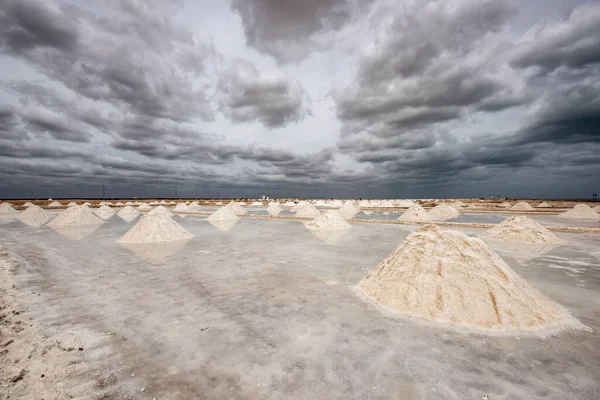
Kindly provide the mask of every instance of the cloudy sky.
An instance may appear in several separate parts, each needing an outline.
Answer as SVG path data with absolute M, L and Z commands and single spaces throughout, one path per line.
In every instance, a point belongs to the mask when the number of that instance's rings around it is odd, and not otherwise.
M 176 188 L 180 196 L 257 196 L 266 192 L 273 196 L 344 197 L 474 197 L 489 196 L 587 198 L 600 190 L 600 1 L 551 0 L 241 0 L 152 1 L 144 0 L 0 0 L 0 197 L 35 197 L 100 196 L 105 184 L 107 196 L 174 196 Z

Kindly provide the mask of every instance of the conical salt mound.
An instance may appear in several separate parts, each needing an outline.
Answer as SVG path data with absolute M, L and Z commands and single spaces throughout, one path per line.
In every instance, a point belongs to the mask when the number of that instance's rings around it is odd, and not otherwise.
M 263 206 L 263 203 L 262 202 L 254 201 L 256 202 L 252 202 L 251 205 L 252 206 Z
M 387 309 L 406 315 L 476 330 L 501 331 L 514 333 L 562 327 L 575 322 L 564 309 L 542 294 L 521 277 L 481 240 L 457 231 L 445 231 L 434 225 L 426 225 L 411 234 L 383 261 L 370 272 L 359 284 L 360 290 L 368 297 Z
M 53 227 L 76 226 L 80 226 L 102 224 L 104 221 L 93 214 L 87 210 L 85 206 L 73 206 L 64 211 L 46 225 Z
M 188 207 L 190 209 L 196 209 L 200 208 L 200 206 L 198 202 L 197 201 L 193 201 L 195 202 L 190 203 Z
M 563 241 L 547 229 L 532 219 L 525 216 L 519 216 L 508 218 L 501 223 L 490 229 L 482 235 L 486 239 L 507 242 L 523 242 L 541 244 L 556 244 Z
M 209 221 L 219 222 L 222 221 L 236 221 L 240 218 L 232 211 L 232 209 L 228 207 L 222 207 L 210 215 L 207 219 Z
M 173 211 L 178 212 L 183 212 L 190 211 L 189 206 L 188 206 L 184 203 L 179 203 L 174 207 Z
M 116 204 L 115 202 L 115 205 L 120 207 L 121 206 L 125 205 L 130 206 L 135 204 L 131 202 L 129 202 L 125 203 L 125 204 L 121 202 L 117 202 Z
M 171 218 L 167 217 L 159 212 L 156 213 L 144 215 L 133 227 L 120 238 L 116 242 L 123 243 L 146 243 L 167 242 L 185 240 L 191 239 L 194 235 L 185 229 Z
M 126 206 L 116 214 L 122 219 L 127 222 L 129 222 L 133 220 L 138 216 L 141 214 L 134 208 L 130 206 Z
M 22 219 L 34 219 L 49 218 L 48 214 L 45 210 L 40 207 L 36 205 L 32 205 L 20 213 L 17 217 L 17 218 Z
M 0 206 L 0 213 L 3 214 L 15 214 L 20 213 L 15 209 L 14 209 L 10 203 L 2 203 Z
M 62 205 L 61 203 L 57 201 L 54 201 L 52 202 L 47 206 L 52 208 L 61 207 Z
M 233 211 L 233 213 L 241 215 L 247 214 L 244 208 L 242 208 L 240 204 L 233 201 L 232 201 L 224 207 L 228 208 Z
M 350 229 L 351 225 L 347 222 L 345 220 L 338 212 L 339 211 L 330 210 L 326 211 L 306 224 L 306 228 L 313 230 L 341 230 Z
M 34 205 L 34 204 L 30 202 L 27 202 L 22 205 L 24 207 L 30 207 Z
M 423 207 L 417 204 L 415 204 L 408 208 L 397 220 L 404 221 L 433 221 L 434 217 L 427 212 Z
M 460 214 L 455 208 L 450 206 L 446 204 L 440 204 L 428 211 L 428 213 L 435 219 L 433 220 L 442 221 L 458 217 Z
M 499 206 L 499 207 L 503 207 L 506 208 L 511 207 L 511 204 L 507 202 L 502 202 L 504 203 L 500 203 Z
M 139 205 L 137 209 L 140 211 L 148 211 L 152 210 L 152 206 L 151 206 L 147 203 L 141 203 L 143 204 Z
M 546 202 L 542 202 L 537 205 L 536 204 L 536 208 L 549 208 L 552 206 L 548 203 Z
M 519 202 L 510 208 L 512 210 L 522 211 L 533 210 L 533 207 L 526 202 L 520 201 L 522 202 Z
M 104 220 L 108 220 L 109 219 L 115 214 L 115 210 L 114 210 L 106 205 L 103 205 L 97 209 L 93 211 L 94 214 Z
M 266 209 L 266 210 L 270 215 L 275 216 L 279 215 L 281 213 L 282 209 L 279 205 L 269 205 Z
M 167 208 L 161 205 L 148 212 L 148 215 L 153 215 L 162 216 L 168 218 L 170 218 L 174 215 Z
M 397 202 L 397 206 L 400 207 L 404 208 L 408 208 L 416 204 L 411 200 L 400 200 Z
M 378 207 L 387 208 L 394 207 L 393 203 L 388 200 L 383 200 L 385 201 L 380 202 L 378 206 Z
M 585 204 L 576 204 L 574 208 L 563 213 L 558 216 L 564 218 L 587 219 L 597 220 L 600 219 L 600 215 L 594 210 Z
M 72 207 L 77 206 L 77 203 L 73 202 L 69 202 L 67 205 L 67 207 Z
M 347 201 L 337 210 L 340 216 L 345 219 L 350 219 L 354 217 L 358 212 L 358 211 L 350 201 Z
M 307 203 L 299 209 L 298 209 L 296 213 L 296 217 L 310 218 L 314 218 L 319 216 L 321 214 L 319 210 L 311 204 Z
M 599 212 L 600 212 L 600 206 L 596 206 L 594 209 L 594 211 Z

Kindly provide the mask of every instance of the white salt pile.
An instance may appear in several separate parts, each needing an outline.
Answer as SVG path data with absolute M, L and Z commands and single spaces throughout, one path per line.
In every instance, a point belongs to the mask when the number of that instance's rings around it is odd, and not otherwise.
M 299 209 L 297 210 L 296 215 L 298 217 L 309 218 L 313 218 L 317 217 L 321 214 L 319 210 L 311 204 L 307 203 Z
M 80 226 L 89 225 L 102 224 L 104 221 L 93 214 L 84 206 L 74 206 L 69 208 L 61 213 L 48 223 L 48 226 L 54 227 L 73 226 Z
M 548 208 L 552 207 L 549 203 L 545 202 L 542 202 L 537 205 L 536 204 L 536 208 Z
M 562 218 L 587 219 L 595 220 L 600 219 L 600 214 L 585 204 L 576 204 L 574 208 L 563 213 L 558 216 Z
M 184 203 L 179 203 L 174 207 L 173 211 L 178 212 L 183 212 L 190 211 L 188 206 Z
M 390 208 L 395 206 L 394 205 L 391 201 L 387 200 L 384 200 L 378 204 L 378 207 L 386 208 Z
M 34 205 L 34 204 L 30 202 L 27 202 L 22 205 L 24 207 L 30 207 Z
M 167 204 L 171 205 L 175 205 L 178 204 L 174 201 L 171 201 Z
M 283 206 L 292 207 L 296 205 L 297 204 L 291 201 L 287 201 L 289 202 L 284 203 Z
M 111 202 L 103 201 L 98 204 L 101 206 L 108 206 L 113 204 Z
M 538 331 L 544 329 L 574 326 L 578 323 L 560 306 L 542 294 L 521 277 L 480 239 L 470 237 L 459 231 L 445 231 L 434 225 L 427 225 L 412 233 L 384 260 L 369 273 L 359 284 L 359 288 L 366 296 L 385 308 L 405 315 L 476 330 L 513 333 Z
M 263 206 L 263 203 L 261 202 L 256 201 L 256 202 L 251 203 L 251 206 Z
M 278 202 L 270 202 L 269 201 L 268 206 L 273 206 L 271 205 L 281 207 L 281 204 Z
M 222 207 L 216 211 L 211 214 L 207 219 L 209 221 L 216 221 L 214 222 L 223 221 L 236 221 L 241 217 L 239 217 L 235 214 L 231 208 L 226 207 Z
M 106 205 L 103 205 L 97 209 L 93 211 L 94 214 L 104 220 L 108 220 L 109 219 L 115 214 L 115 210 L 114 210 Z
M 534 220 L 525 216 L 518 216 L 508 218 L 501 223 L 490 229 L 482 235 L 486 239 L 507 242 L 523 242 L 541 244 L 552 244 L 561 243 L 562 240 Z
M 160 202 L 156 201 L 153 201 L 148 204 L 151 206 L 156 206 L 160 205 Z
M 168 204 L 164 199 L 160 201 L 160 204 L 163 205 L 167 205 Z
M 507 202 L 503 202 L 499 204 L 499 207 L 502 207 L 507 208 L 511 206 L 511 204 Z
M 82 205 L 89 206 L 87 207 L 92 206 L 92 203 L 88 202 L 84 202 L 86 203 L 82 203 L 84 204 Z
M 511 210 L 522 211 L 533 210 L 533 207 L 526 202 L 522 201 L 520 202 L 519 202 L 510 208 Z
M 354 217 L 357 214 L 359 210 L 355 208 L 351 202 L 347 201 L 337 210 L 340 216 L 345 219 L 350 219 Z
M 279 205 L 272 204 L 267 207 L 266 210 L 270 215 L 275 216 L 279 215 L 281 213 L 282 209 Z
M 306 227 L 312 230 L 341 230 L 350 229 L 351 225 L 336 211 L 332 210 L 328 210 L 323 213 L 311 221 L 306 223 Z
M 188 205 L 189 209 L 196 209 L 200 208 L 200 206 L 198 202 L 196 201 L 193 202 Z
M 594 209 L 594 211 L 599 212 L 600 212 L 600 206 L 596 206 Z
M 137 209 L 140 211 L 150 211 L 152 208 L 149 204 L 145 203 L 141 203 L 143 204 L 139 205 Z
M 67 205 L 67 207 L 72 207 L 77 206 L 77 203 L 73 202 L 69 202 Z
M 42 219 L 44 218 L 49 219 L 49 215 L 48 214 L 45 210 L 40 207 L 36 205 L 32 205 L 20 213 L 17 217 L 17 218 L 22 219 Z
M 84 204 L 80 206 L 77 206 L 84 212 L 90 213 L 90 215 L 94 211 L 85 204 Z
M 241 207 L 240 203 L 236 203 L 235 201 L 232 201 L 224 207 L 231 209 L 230 210 L 234 213 L 239 215 L 243 215 L 247 213 L 246 212 L 245 209 Z
M 161 205 L 148 212 L 147 214 L 149 215 L 153 215 L 160 216 L 168 218 L 172 218 L 173 214 L 167 208 L 162 205 Z
M 14 209 L 10 203 L 2 203 L 0 206 L 0 213 L 3 214 L 7 215 L 10 214 L 15 214 L 20 213 L 15 209 Z
M 135 204 L 132 202 L 126 202 L 125 204 L 121 202 L 117 202 L 116 204 L 115 202 L 115 205 L 121 207 L 119 206 L 124 206 L 124 205 L 128 206 L 132 206 Z
M 428 212 L 435 220 L 439 221 L 443 221 L 455 218 L 461 215 L 455 208 L 450 206 L 446 204 L 440 204 L 428 211 Z
M 400 200 L 396 202 L 397 207 L 408 208 L 414 205 L 415 203 L 411 200 Z
M 166 216 L 159 211 L 153 214 L 149 213 L 145 215 L 127 232 L 116 242 L 123 243 L 149 243 L 179 241 L 191 239 L 194 235 L 185 229 L 171 218 Z
M 359 200 L 358 206 L 362 208 L 366 208 L 370 207 L 370 202 L 367 200 L 361 200 L 360 202 Z
M 130 206 L 126 206 L 116 214 L 122 219 L 127 222 L 129 222 L 135 219 L 140 213 L 134 208 Z
M 415 204 L 408 208 L 397 220 L 404 221 L 433 221 L 434 217 L 427 212 L 423 207 L 417 204 Z
M 247 204 L 244 202 L 241 202 L 237 203 L 241 206 L 243 206 Z
M 480 208 L 479 207 L 476 203 L 472 203 L 470 204 L 469 204 L 467 208 L 472 209 Z
M 223 205 L 223 203 L 221 202 L 216 202 L 215 205 Z
M 57 207 L 61 207 L 62 205 L 61 203 L 57 201 L 54 201 L 48 205 L 48 207 L 55 208 Z

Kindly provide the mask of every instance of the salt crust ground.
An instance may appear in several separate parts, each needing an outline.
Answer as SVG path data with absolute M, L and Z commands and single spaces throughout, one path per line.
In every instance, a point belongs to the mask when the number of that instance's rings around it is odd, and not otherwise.
M 568 327 L 582 327 L 579 323 L 563 308 L 539 292 L 515 272 L 480 239 L 470 237 L 459 231 L 445 231 L 434 225 L 426 225 L 411 234 L 383 261 L 377 266 L 359 283 L 358 288 L 369 298 L 386 309 L 398 312 L 403 315 L 474 330 L 495 333 L 520 333 L 557 330 Z

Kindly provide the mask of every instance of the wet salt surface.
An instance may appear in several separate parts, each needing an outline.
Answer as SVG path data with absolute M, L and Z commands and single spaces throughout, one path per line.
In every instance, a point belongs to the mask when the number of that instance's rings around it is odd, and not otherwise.
M 32 297 L 31 316 L 50 333 L 83 329 L 96 339 L 86 350 L 86 356 L 117 372 L 118 385 L 127 385 L 131 373 L 144 384 L 148 397 L 182 399 L 202 397 L 303 399 L 307 398 L 360 399 L 371 398 L 482 399 L 595 399 L 600 398 L 600 267 L 599 235 L 562 234 L 568 243 L 518 263 L 507 253 L 501 253 L 513 268 L 541 291 L 570 310 L 595 332 L 567 331 L 545 337 L 498 337 L 462 332 L 387 314 L 356 296 L 352 287 L 407 236 L 413 227 L 356 224 L 332 246 L 313 234 L 297 221 L 242 219 L 225 232 L 211 225 L 200 217 L 173 218 L 196 236 L 182 248 L 162 247 L 157 253 L 139 252 L 151 260 L 142 259 L 134 252 L 114 242 L 133 225 L 114 217 L 78 242 L 43 227 L 35 230 L 17 221 L 0 227 L 0 245 L 19 255 L 18 284 L 23 291 L 41 293 Z M 470 228 L 469 234 L 484 232 Z

